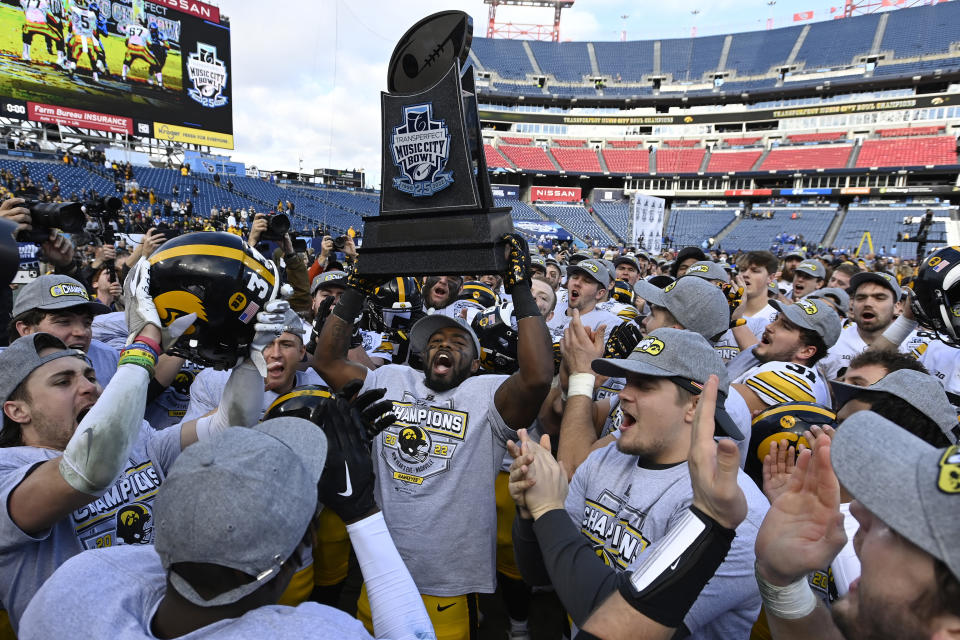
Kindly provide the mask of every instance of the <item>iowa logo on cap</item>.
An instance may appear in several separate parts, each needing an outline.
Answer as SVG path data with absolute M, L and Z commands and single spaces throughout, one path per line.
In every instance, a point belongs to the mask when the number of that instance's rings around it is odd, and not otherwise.
M 83 298 L 86 300 L 90 300 L 86 290 L 83 286 L 69 283 L 61 283 L 51 287 L 49 292 L 51 296 L 55 298 L 65 296 L 78 296 Z
M 798 268 L 806 268 L 814 270 L 817 270 L 819 263 L 809 261 L 800 264 Z
M 664 292 L 668 292 L 672 290 L 676 285 L 678 281 L 674 281 L 667 285 L 663 290 Z
M 581 263 L 579 266 L 584 269 L 589 271 L 593 273 L 598 273 L 599 269 L 596 265 L 588 263 Z
M 808 299 L 801 299 L 794 304 L 799 307 L 808 315 L 813 315 L 818 312 L 818 308 L 816 304 Z
M 700 265 L 693 265 L 688 268 L 687 273 L 708 273 L 709 269 L 708 265 L 698 264 Z
M 653 356 L 659 355 L 665 347 L 665 344 L 659 339 L 655 337 L 647 337 L 640 341 L 634 349 L 634 352 L 646 353 Z
M 952 494 L 960 493 L 960 450 L 958 450 L 958 445 L 953 445 L 945 451 L 939 462 L 939 467 L 938 488 L 945 493 Z

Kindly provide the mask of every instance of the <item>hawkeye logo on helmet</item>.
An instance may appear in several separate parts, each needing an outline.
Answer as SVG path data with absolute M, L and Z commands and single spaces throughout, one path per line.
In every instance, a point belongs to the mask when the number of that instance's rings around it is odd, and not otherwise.
M 659 339 L 655 337 L 647 337 L 639 342 L 634 349 L 634 352 L 646 353 L 653 356 L 658 356 L 665 347 L 665 344 Z
M 960 493 L 960 450 L 957 445 L 953 445 L 945 451 L 939 462 L 939 467 L 938 488 L 945 493 L 952 494 Z
M 52 286 L 50 289 L 50 295 L 55 298 L 65 296 L 80 296 L 87 300 L 90 300 L 86 290 L 83 286 L 67 283 L 62 283 Z
M 818 312 L 818 308 L 815 303 L 807 299 L 801 299 L 794 304 L 799 307 L 808 315 L 813 315 Z
M 449 131 L 443 119 L 433 120 L 431 102 L 403 107 L 404 123 L 394 128 L 389 141 L 394 164 L 398 167 L 401 176 L 393 178 L 393 187 L 402 192 L 415 197 L 428 197 L 450 186 L 454 181 L 451 171 L 443 171 L 449 158 L 451 143 Z
M 168 326 L 178 318 L 195 312 L 199 320 L 207 321 L 207 313 L 203 304 L 199 297 L 187 291 L 177 290 L 157 295 L 154 301 L 161 322 L 164 326 Z M 185 333 L 190 334 L 196 330 L 192 325 Z

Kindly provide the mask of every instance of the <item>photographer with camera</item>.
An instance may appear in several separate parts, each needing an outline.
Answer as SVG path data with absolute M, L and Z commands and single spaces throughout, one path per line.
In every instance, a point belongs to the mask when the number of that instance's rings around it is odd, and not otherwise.
M 281 245 L 273 252 L 272 260 L 285 268 L 285 280 L 294 290 L 294 294 L 288 300 L 292 309 L 301 314 L 309 314 L 311 310 L 310 281 L 306 264 L 302 258 L 294 249 L 290 233 L 290 219 L 284 214 L 269 215 L 258 213 L 254 218 L 247 241 L 250 246 L 255 247 L 262 241 L 273 241 Z
M 328 235 L 324 235 L 321 245 L 320 252 L 310 268 L 309 273 L 311 280 L 321 273 L 332 269 L 339 270 L 353 263 L 357 258 L 357 250 L 353 238 L 347 235 L 335 237 Z M 338 261 L 336 256 L 338 252 L 343 253 L 346 259 L 342 262 Z

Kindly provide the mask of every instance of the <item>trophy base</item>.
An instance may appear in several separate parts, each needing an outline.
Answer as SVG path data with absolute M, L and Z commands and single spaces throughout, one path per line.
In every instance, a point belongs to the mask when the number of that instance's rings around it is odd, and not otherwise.
M 509 207 L 497 207 L 484 212 L 473 210 L 424 214 L 376 216 L 364 217 L 363 246 L 358 249 L 361 274 L 365 276 L 394 276 L 483 274 L 504 273 L 507 261 L 501 236 L 514 231 Z

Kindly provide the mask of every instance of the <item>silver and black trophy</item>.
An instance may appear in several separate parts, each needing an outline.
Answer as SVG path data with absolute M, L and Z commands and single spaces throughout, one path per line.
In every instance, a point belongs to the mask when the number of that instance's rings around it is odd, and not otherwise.
M 366 276 L 496 273 L 505 270 L 506 260 L 500 237 L 513 231 L 509 207 L 494 207 L 488 176 L 478 114 L 473 68 L 461 69 L 469 54 L 472 37 L 472 19 L 462 11 L 444 11 L 424 18 L 407 31 L 394 50 L 388 67 L 388 92 L 381 93 L 382 119 L 382 185 L 379 216 L 364 217 L 364 242 L 360 251 L 360 272 Z

